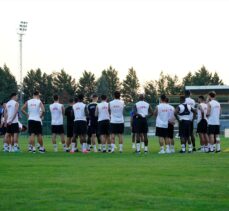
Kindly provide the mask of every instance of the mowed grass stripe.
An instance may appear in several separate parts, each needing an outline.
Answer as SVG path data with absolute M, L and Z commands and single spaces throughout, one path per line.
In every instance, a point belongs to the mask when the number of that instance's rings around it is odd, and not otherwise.
M 126 142 L 124 146 L 125 153 L 120 154 L 117 152 L 114 154 L 92 153 L 85 155 L 81 153 L 71 154 L 61 152 L 61 144 L 58 153 L 53 152 L 50 138 L 45 140 L 48 152 L 45 154 L 32 154 L 25 152 L 27 148 L 27 139 L 22 139 L 21 144 L 23 151 L 22 153 L 6 153 L 0 152 L 0 195 L 1 199 L 0 210 L 114 210 L 214 210 L 228 210 L 229 206 L 229 187 L 228 183 L 229 173 L 228 169 L 229 159 L 229 153 L 211 154 L 204 154 L 200 153 L 186 154 L 158 155 L 159 148 L 157 139 L 150 139 L 150 153 L 147 155 L 142 154 L 138 156 L 132 151 L 130 137 L 125 137 Z M 224 139 L 222 142 L 222 148 L 229 148 L 229 140 Z M 180 145 L 177 140 L 176 145 L 178 150 Z

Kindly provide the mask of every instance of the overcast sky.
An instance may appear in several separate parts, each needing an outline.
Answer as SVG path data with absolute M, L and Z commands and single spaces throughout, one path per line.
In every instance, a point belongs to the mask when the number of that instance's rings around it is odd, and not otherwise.
M 211 71 L 217 71 L 225 83 L 229 84 L 229 1 L 224 0 L 128 0 L 30 0 L 0 0 L 0 66 L 7 64 L 15 76 L 19 79 L 19 45 L 17 31 L 20 20 L 28 21 L 28 30 L 23 39 L 23 71 L 25 76 L 27 70 L 39 68 L 48 73 L 64 68 L 67 72 L 78 79 L 84 70 L 90 70 L 98 77 L 103 69 L 112 66 L 119 71 L 119 75 L 123 80 L 129 68 L 133 66 L 136 70 L 141 82 L 158 78 L 160 71 L 182 77 L 189 71 L 197 71 L 203 64 Z

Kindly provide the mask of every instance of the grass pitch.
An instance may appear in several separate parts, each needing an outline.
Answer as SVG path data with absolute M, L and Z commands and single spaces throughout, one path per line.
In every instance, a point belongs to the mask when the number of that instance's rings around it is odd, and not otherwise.
M 131 147 L 130 136 L 125 137 L 124 153 L 120 154 L 117 152 L 113 154 L 92 153 L 85 155 L 81 153 L 71 154 L 62 152 L 54 153 L 52 149 L 50 137 L 45 139 L 46 148 L 48 152 L 45 154 L 31 154 L 26 152 L 27 146 L 27 138 L 21 138 L 21 147 L 24 151 L 20 153 L 6 153 L 0 152 L 0 210 L 50 210 L 151 210 L 229 210 L 229 152 L 223 152 L 219 154 L 205 154 L 196 152 L 192 154 L 181 154 L 177 153 L 168 155 L 158 155 L 159 148 L 157 139 L 151 137 L 149 142 L 150 152 L 147 156 L 143 154 L 138 156 L 132 151 Z M 222 139 L 222 149 L 227 151 L 229 147 L 229 139 Z M 178 139 L 176 142 L 177 152 L 180 145 Z M 61 149 L 61 145 L 59 145 L 59 152 Z

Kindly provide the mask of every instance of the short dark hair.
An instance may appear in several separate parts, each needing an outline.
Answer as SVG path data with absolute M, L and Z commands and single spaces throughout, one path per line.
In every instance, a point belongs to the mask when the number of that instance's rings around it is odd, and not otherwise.
M 119 91 L 115 91 L 114 94 L 115 99 L 120 99 L 121 93 Z
M 85 100 L 84 99 L 84 95 L 83 94 L 79 94 L 78 96 L 78 100 L 81 101 Z
M 78 97 L 75 97 L 74 100 L 75 104 L 76 103 L 79 101 Z
M 16 94 L 18 93 L 12 93 L 10 96 L 10 98 L 12 98 L 18 95 Z
M 54 95 L 53 97 L 54 101 L 58 101 L 59 100 L 59 96 L 58 95 Z
M 205 100 L 204 96 L 200 95 L 202 96 L 197 97 L 203 101 Z
M 180 102 L 185 102 L 185 97 L 186 96 L 182 95 L 180 97 Z
M 144 94 L 140 94 L 139 96 L 139 100 L 144 100 L 145 99 L 145 95 Z
M 210 93 L 208 94 L 211 98 L 215 98 L 216 96 L 216 92 L 214 91 L 210 91 L 212 92 L 208 92 Z
M 97 94 L 93 94 L 92 97 L 93 98 L 97 98 L 99 96 Z
M 71 97 L 69 100 L 69 103 L 73 103 L 74 101 Z
M 166 100 L 166 95 L 164 94 L 163 93 L 160 97 L 161 100 L 164 101 Z
M 107 96 L 105 95 L 101 95 L 101 100 L 103 101 L 107 99 Z
M 170 98 L 166 97 L 165 102 L 168 103 L 169 103 L 169 99 Z
M 33 94 L 35 96 L 39 96 L 40 95 L 39 91 L 35 90 Z
M 185 90 L 185 96 L 188 96 L 188 98 L 191 94 L 190 90 Z

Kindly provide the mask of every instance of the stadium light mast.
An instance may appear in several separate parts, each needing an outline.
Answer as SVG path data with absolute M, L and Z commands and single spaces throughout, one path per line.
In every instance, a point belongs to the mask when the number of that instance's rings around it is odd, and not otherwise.
M 19 38 L 19 51 L 20 49 L 19 53 L 20 61 L 19 59 L 20 63 L 20 104 L 22 104 L 23 96 L 22 83 L 23 85 L 23 73 L 22 58 L 22 41 L 23 35 L 25 35 L 26 30 L 27 32 L 27 26 L 28 22 L 22 21 L 20 21 L 18 32 Z

